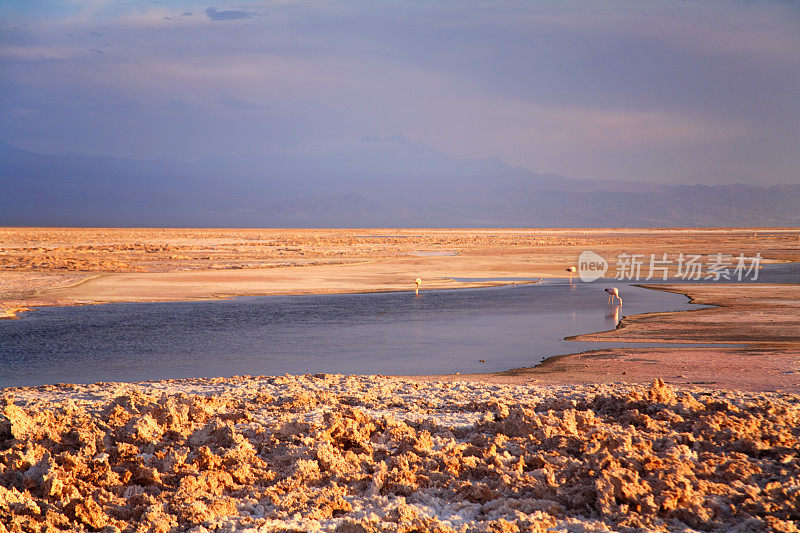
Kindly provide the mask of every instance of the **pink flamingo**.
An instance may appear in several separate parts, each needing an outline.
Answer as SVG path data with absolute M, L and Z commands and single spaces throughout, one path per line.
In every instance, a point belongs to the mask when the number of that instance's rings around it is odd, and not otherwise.
M 566 269 L 566 270 L 569 274 L 569 281 L 571 285 L 572 283 L 572 277 L 576 272 L 576 268 L 575 266 L 571 266 Z
M 616 287 L 609 287 L 611 288 L 606 288 L 605 291 L 609 294 L 609 298 L 608 303 L 611 304 L 613 303 L 613 299 L 616 298 L 619 300 L 619 304 L 622 305 L 622 300 Z

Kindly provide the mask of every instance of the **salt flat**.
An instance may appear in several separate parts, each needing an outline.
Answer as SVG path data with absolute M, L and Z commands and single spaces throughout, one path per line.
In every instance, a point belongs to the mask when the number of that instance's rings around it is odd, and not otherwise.
M 652 531 L 797 531 L 800 505 L 800 395 L 671 388 L 658 379 L 647 388 L 613 383 L 593 386 L 518 386 L 462 382 L 420 382 L 377 376 L 317 375 L 310 376 L 252 377 L 50 386 L 4 390 L 0 421 L 0 531 L 39 531 L 43 526 L 80 531 L 399 531 L 599 531 L 641 529 Z
M 413 289 L 413 279 L 422 276 L 425 288 L 469 287 L 490 283 L 457 283 L 454 278 L 544 277 L 565 276 L 564 268 L 575 263 L 582 250 L 593 250 L 610 259 L 622 253 L 661 254 L 761 254 L 767 261 L 800 261 L 800 229 L 494 229 L 476 230 L 438 229 L 152 229 L 50 228 L 1 228 L 0 233 L 0 308 L 120 301 L 156 301 L 270 294 L 308 294 L 408 290 Z

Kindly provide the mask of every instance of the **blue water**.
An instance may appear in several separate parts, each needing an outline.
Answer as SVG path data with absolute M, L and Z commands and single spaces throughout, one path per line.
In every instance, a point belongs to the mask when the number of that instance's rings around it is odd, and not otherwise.
M 554 283 L 460 290 L 424 291 L 416 298 L 411 292 L 307 296 L 269 296 L 205 302 L 129 303 L 92 306 L 39 308 L 20 320 L 0 321 L 0 387 L 66 382 L 123 381 L 194 377 L 299 373 L 413 374 L 498 371 L 535 364 L 552 355 L 579 352 L 598 345 L 563 341 L 566 336 L 615 328 L 621 314 L 608 305 L 602 284 Z M 624 298 L 624 314 L 697 308 L 688 304 L 685 296 L 618 284 Z
M 627 346 L 619 343 L 582 343 L 563 340 L 566 336 L 613 329 L 623 315 L 699 308 L 682 295 L 645 289 L 616 281 L 568 284 L 565 280 L 546 279 L 543 283 L 460 290 L 423 290 L 417 298 L 411 292 L 307 296 L 269 296 L 205 302 L 129 303 L 93 306 L 40 308 L 18 320 L 0 321 L 0 387 L 66 382 L 124 381 L 251 374 L 316 373 L 409 374 L 489 372 L 534 365 L 548 357 L 602 347 Z M 800 269 L 797 264 L 767 265 L 760 273 L 759 282 L 800 282 Z M 610 307 L 603 289 L 611 284 L 620 288 L 625 307 Z

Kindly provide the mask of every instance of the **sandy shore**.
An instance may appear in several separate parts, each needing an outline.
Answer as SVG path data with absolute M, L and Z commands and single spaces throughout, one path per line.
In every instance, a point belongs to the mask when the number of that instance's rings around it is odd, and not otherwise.
M 615 330 L 571 337 L 575 340 L 644 343 L 666 343 L 659 347 L 604 348 L 600 344 L 598 349 L 578 354 L 553 357 L 534 367 L 517 369 L 495 374 L 470 374 L 430 376 L 410 379 L 435 380 L 465 380 L 505 384 L 524 384 L 528 383 L 558 385 L 613 382 L 648 383 L 658 376 L 674 386 L 698 385 L 706 387 L 755 391 L 783 391 L 800 393 L 800 285 L 683 284 L 679 285 L 654 285 L 657 289 L 686 294 L 696 303 L 716 306 L 689 311 L 670 313 L 655 313 L 626 317 Z M 671 346 L 672 343 L 699 344 L 703 346 Z M 714 342 L 723 346 L 708 346 Z
M 459 382 L 419 382 L 381 377 L 318 375 L 52 386 L 5 390 L 0 405 L 0 531 L 40 531 L 44 526 L 75 531 L 325 531 L 348 532 L 408 531 L 797 531 L 800 505 L 800 395 L 675 389 L 658 381 L 647 387 L 612 384 L 589 386 L 522 386 Z
M 715 230 L 587 229 L 558 230 L 524 229 L 454 230 L 410 229 L 274 230 L 262 229 L 132 229 L 0 228 L 0 308 L 130 301 L 161 301 L 202 299 L 269 294 L 304 294 L 412 290 L 414 278 L 423 277 L 423 289 L 478 286 L 482 283 L 457 283 L 456 278 L 516 278 L 565 277 L 565 267 L 575 264 L 582 250 L 592 250 L 612 259 L 621 253 L 662 254 L 760 254 L 769 261 L 800 261 L 800 229 L 719 229 Z

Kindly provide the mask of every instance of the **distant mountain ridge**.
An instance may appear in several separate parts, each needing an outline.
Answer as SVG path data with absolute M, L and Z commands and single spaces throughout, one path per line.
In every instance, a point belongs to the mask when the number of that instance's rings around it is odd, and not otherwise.
M 603 180 L 571 179 L 555 174 L 539 174 L 495 159 L 452 159 L 423 143 L 415 143 L 402 136 L 385 137 L 365 136 L 357 146 L 338 153 L 297 158 L 210 156 L 194 163 L 160 159 L 141 160 L 109 157 L 35 154 L 0 142 L 0 225 L 62 226 L 379 227 L 605 227 L 800 226 L 800 185 L 672 185 Z
M 694 174 L 679 181 L 680 184 L 687 184 L 691 185 L 695 184 L 708 185 L 726 185 L 739 184 L 763 186 L 771 186 L 779 184 L 776 181 L 755 176 L 747 173 L 739 172 L 716 170 L 711 170 Z

